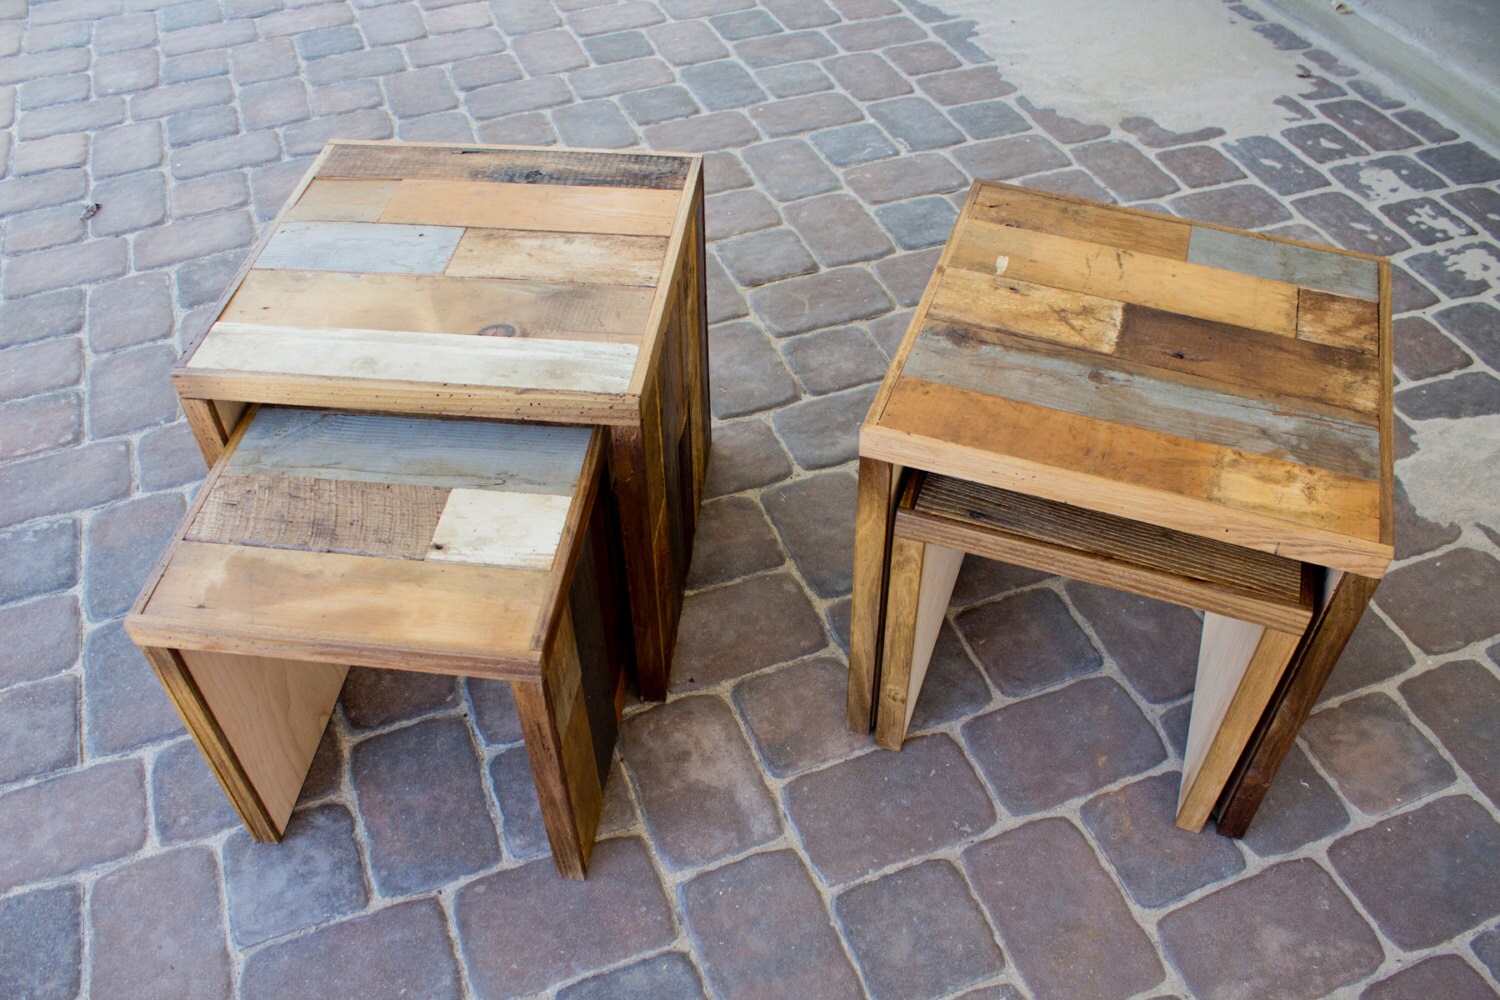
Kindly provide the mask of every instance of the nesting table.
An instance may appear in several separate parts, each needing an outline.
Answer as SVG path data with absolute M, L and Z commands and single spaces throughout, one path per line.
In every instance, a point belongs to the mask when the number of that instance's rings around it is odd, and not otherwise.
M 1389 265 L 1376 258 L 987 182 L 976 182 L 861 432 L 848 709 L 849 727 L 900 747 L 964 551 L 999 558 L 1206 610 L 1177 824 L 1196 831 L 1218 806 L 1221 832 L 1242 834 L 1394 552 Z

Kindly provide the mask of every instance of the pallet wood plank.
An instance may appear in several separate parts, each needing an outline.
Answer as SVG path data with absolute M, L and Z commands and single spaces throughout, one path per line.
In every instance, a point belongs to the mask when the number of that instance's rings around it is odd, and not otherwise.
M 450 494 L 432 535 L 428 560 L 546 571 L 552 567 L 573 497 L 532 493 L 516 493 L 488 490 L 455 489 Z
M 184 535 L 187 540 L 323 552 L 338 552 L 401 559 L 425 559 L 448 496 L 448 489 L 406 484 L 251 474 L 219 477 Z
M 1193 226 L 1186 259 L 1194 263 L 1308 288 L 1374 301 L 1378 298 L 1377 263 L 1373 260 L 1257 236 L 1201 226 Z
M 1302 340 L 1372 356 L 1379 354 L 1379 308 L 1377 302 L 1305 289 L 1300 292 L 1297 337 Z
M 1192 385 L 1180 384 L 1101 365 L 1097 357 L 1084 352 L 1027 350 L 1020 339 L 978 341 L 967 328 L 930 324 L 921 332 L 904 368 L 903 375 L 1090 418 L 1241 450 L 1361 479 L 1378 480 L 1378 434 L 1374 427 L 1316 414 L 1289 412 L 1284 406 Z
M 290 220 L 281 224 L 255 262 L 257 268 L 372 273 L 440 274 L 446 269 L 463 233 L 462 228 L 421 223 L 410 225 L 392 225 L 379 223 L 302 221 Z
M 523 183 L 501 183 L 435 180 L 403 180 L 381 216 L 381 223 L 441 227 L 445 226 L 666 237 L 671 235 L 681 196 L 680 191 L 619 187 L 552 186 Z
M 952 266 L 985 274 L 1002 276 L 1290 336 L 1296 331 L 1297 287 L 1286 283 L 1094 243 L 964 218 L 955 231 Z
M 307 221 L 377 222 L 400 182 L 393 180 L 351 180 L 315 178 L 296 201 L 287 210 L 284 218 L 288 220 Z
M 368 329 L 460 334 L 498 337 L 606 341 L 640 343 L 651 301 L 651 290 L 638 287 L 492 279 L 474 279 L 437 275 L 355 274 L 328 272 L 252 269 L 221 316 L 223 322 L 264 323 L 313 329 Z
M 521 230 L 469 228 L 460 241 L 446 272 L 450 276 L 519 279 L 558 283 L 600 284 L 653 288 L 661 276 L 667 241 L 659 237 L 625 236 L 609 234 L 540 232 Z
M 1130 212 L 1085 201 L 1066 198 L 1037 198 L 1035 192 L 1000 184 L 983 184 L 975 200 L 971 215 L 986 222 L 1023 228 L 1178 260 L 1186 259 L 1192 227 L 1190 223 L 1164 216 Z
M 945 274 L 927 311 L 928 318 L 982 329 L 993 329 L 1106 354 L 1112 352 L 1121 328 L 1124 306 L 1116 300 L 1097 297 L 1018 280 L 955 268 Z
M 587 428 L 452 420 L 438 421 L 417 418 L 263 406 L 245 432 L 225 468 L 227 474 L 342 479 L 373 483 L 394 483 L 436 488 L 481 489 L 569 496 L 575 491 L 592 432 Z
M 336 142 L 318 173 L 323 178 L 424 178 L 499 183 L 644 188 L 668 190 L 683 188 L 693 158 L 674 154 L 630 153 L 473 145 L 463 146 L 411 143 L 396 144 Z
M 1381 396 L 1380 363 L 1376 358 L 1320 344 L 1140 306 L 1126 306 L 1115 352 L 1117 358 L 1200 380 L 1233 391 L 1273 401 L 1283 401 L 1308 411 L 1348 417 L 1374 426 Z
M 190 369 L 223 370 L 246 374 L 319 376 L 332 379 L 358 378 L 495 388 L 564 390 L 582 393 L 606 394 L 621 392 L 628 384 L 637 354 L 636 345 L 601 342 L 567 342 L 525 338 L 480 338 L 450 334 L 348 329 L 317 330 L 218 322 L 188 364 Z

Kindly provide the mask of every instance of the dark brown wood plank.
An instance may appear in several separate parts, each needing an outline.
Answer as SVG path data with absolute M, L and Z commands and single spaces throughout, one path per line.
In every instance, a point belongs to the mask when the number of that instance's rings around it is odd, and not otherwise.
M 1379 303 L 1304 288 L 1299 294 L 1297 339 L 1370 355 L 1378 355 L 1380 338 Z
M 684 185 L 692 160 L 688 157 L 640 153 L 614 154 L 610 153 L 504 147 L 338 143 L 333 148 L 317 175 L 321 178 L 440 179 L 539 184 L 680 189 Z

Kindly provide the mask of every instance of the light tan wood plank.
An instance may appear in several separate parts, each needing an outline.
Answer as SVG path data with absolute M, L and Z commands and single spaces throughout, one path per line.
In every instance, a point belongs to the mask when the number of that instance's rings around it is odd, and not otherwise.
M 1105 354 L 1112 352 L 1120 331 L 1124 307 L 1120 302 L 1008 278 L 955 268 L 946 272 L 934 295 L 927 313 L 929 318 L 974 327 L 976 336 L 983 339 L 983 329 L 993 329 Z
M 1055 196 L 997 184 L 983 184 L 974 203 L 973 217 L 991 223 L 1018 227 L 1178 260 L 1186 259 L 1192 228 L 1189 223 L 1158 215 L 1138 214 L 1110 206 Z
M 310 660 L 511 679 L 535 676 L 538 655 L 530 642 L 544 604 L 546 573 L 478 566 L 182 541 L 135 623 L 133 634 L 150 645 L 284 656 L 289 648 Z
M 393 180 L 352 180 L 315 178 L 284 216 L 286 220 L 314 221 L 377 222 L 399 183 Z
M 1308 411 L 1346 417 L 1374 426 L 1381 393 L 1379 359 L 1311 342 L 1134 305 L 1126 307 L 1115 353 L 1116 359 L 1145 365 L 1243 395 L 1273 401 L 1283 401 Z
M 258 794 L 278 835 L 283 834 L 349 668 L 339 664 L 316 663 L 181 649 L 180 655 L 238 763 Z
M 681 199 L 681 191 L 616 187 L 594 187 L 432 180 L 403 180 L 383 214 L 380 222 L 432 226 L 449 226 L 669 237 Z
M 189 368 L 275 375 L 305 375 L 347 380 L 370 379 L 496 388 L 556 390 L 602 394 L 623 392 L 627 388 L 637 352 L 636 345 L 601 342 L 565 342 L 534 339 L 478 338 L 451 334 L 370 330 L 314 330 L 222 322 L 216 324 L 189 363 Z
M 343 140 L 333 143 L 319 171 L 319 177 L 380 178 L 422 178 L 539 185 L 568 185 L 681 189 L 691 167 L 701 161 L 697 156 L 667 153 L 619 152 L 496 145 L 406 142 L 396 143 Z
M 903 744 L 937 642 L 964 553 L 958 550 L 898 536 L 893 539 L 887 605 L 880 701 L 876 715 L 876 743 L 886 749 L 899 750 Z
M 1377 297 L 1377 265 L 1374 260 L 1274 239 L 1254 234 L 1236 232 L 1210 227 L 1194 226 L 1186 258 L 1195 263 L 1295 285 L 1374 301 Z
M 450 495 L 434 531 L 428 556 L 429 560 L 546 571 L 552 567 L 573 500 L 571 494 L 565 496 L 462 489 L 455 489 Z
M 1205 614 L 1176 821 L 1178 827 L 1196 832 L 1202 829 L 1296 649 L 1300 636 L 1209 613 Z
M 654 287 L 661 276 L 667 243 L 662 237 L 626 236 L 609 234 L 536 232 L 523 230 L 469 228 L 461 239 L 446 273 L 453 276 L 524 279 L 549 282 Z
M 416 275 L 367 275 L 296 271 L 251 270 L 225 310 L 222 321 L 320 329 L 367 329 L 479 335 L 495 337 L 640 342 L 651 300 L 651 290 L 646 288 Z
M 957 229 L 951 265 L 989 275 L 997 275 L 1290 336 L 1296 334 L 1297 288 L 1293 285 L 1103 245 L 964 218 Z
M 183 536 L 188 540 L 323 552 L 337 552 L 403 559 L 425 559 L 449 495 L 448 489 L 400 484 L 258 475 L 220 476 Z
M 425 224 L 406 225 L 354 222 L 318 222 L 284 221 L 255 261 L 256 268 L 371 273 L 440 274 L 446 269 L 463 231 L 460 227 Z
M 1379 306 L 1376 302 L 1304 289 L 1300 292 L 1297 334 L 1298 339 L 1375 357 L 1379 352 Z

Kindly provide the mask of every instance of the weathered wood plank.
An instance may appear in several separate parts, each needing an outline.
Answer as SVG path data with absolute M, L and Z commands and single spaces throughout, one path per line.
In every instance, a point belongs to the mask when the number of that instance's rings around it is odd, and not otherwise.
M 446 273 L 453 276 L 522 279 L 548 282 L 634 286 L 654 288 L 661 275 L 666 249 L 665 238 L 585 233 L 549 233 L 520 230 L 470 228 L 460 242 Z
M 998 275 L 1290 336 L 1296 334 L 1297 286 L 1187 262 L 966 218 L 959 223 L 953 247 L 952 266 L 991 275 Z
M 409 144 L 335 143 L 318 176 L 332 178 L 422 178 L 529 184 L 680 189 L 695 158 L 678 155 L 642 153 L 623 153 L 525 148 Z
M 1304 289 L 1300 292 L 1297 335 L 1298 339 L 1373 356 L 1379 354 L 1379 303 L 1349 297 Z
M 1378 298 L 1377 266 L 1376 261 L 1255 236 L 1199 226 L 1194 226 L 1186 259 L 1198 264 L 1338 294 L 1373 300 Z
M 309 221 L 377 222 L 400 182 L 393 180 L 348 180 L 315 178 L 295 203 L 289 207 L 284 217 L 286 220 Z
M 219 476 L 184 535 L 188 540 L 323 552 L 338 552 L 403 559 L 425 559 L 449 493 L 448 489 L 410 484 L 252 474 Z
M 1178 260 L 1186 258 L 1192 228 L 1190 223 L 1158 215 L 1135 214 L 1115 207 L 1059 197 L 1038 197 L 1036 192 L 992 183 L 982 184 L 973 205 L 972 217 L 996 224 L 1018 227 Z
M 1381 396 L 1379 359 L 1306 341 L 1133 305 L 1126 307 L 1114 355 L 1120 359 L 1199 379 L 1228 391 L 1274 401 L 1285 401 L 1302 409 L 1335 415 L 1375 425 Z
M 256 261 L 257 268 L 372 273 L 438 274 L 445 270 L 463 233 L 461 228 L 426 224 L 392 225 L 382 223 L 287 221 L 282 223 Z
M 553 564 L 573 497 L 569 495 L 518 493 L 488 490 L 455 489 L 450 494 L 432 536 L 427 558 L 434 561 L 463 563 L 545 571 Z
M 932 318 L 1000 330 L 1106 354 L 1112 351 L 1121 326 L 1123 306 L 1119 301 L 962 269 L 954 269 L 946 273 L 932 299 L 927 315 Z
M 1365 479 L 1379 479 L 1378 435 L 1374 427 L 1332 417 L 1287 411 L 1283 406 L 1191 385 L 1175 383 L 1102 365 L 1097 355 L 1057 349 L 1047 353 L 1025 349 L 1025 341 L 1008 337 L 1009 342 L 977 342 L 966 327 L 930 323 L 921 333 L 904 367 L 903 375 L 1085 417 L 1200 441 Z
M 591 433 L 589 428 L 478 421 L 442 420 L 262 406 L 229 459 L 225 478 L 266 476 L 348 480 L 440 488 L 475 489 L 571 496 L 581 474 Z
M 363 274 L 251 269 L 220 319 L 225 322 L 264 323 L 269 321 L 288 326 L 329 329 L 368 329 L 565 340 L 599 340 L 638 344 L 652 300 L 649 288 L 395 274 Z
M 316 330 L 217 322 L 190 361 L 189 369 L 268 374 L 320 376 L 340 380 L 374 379 L 498 388 L 561 390 L 595 394 L 622 393 L 628 385 L 637 353 L 636 344 L 476 337 L 449 334 L 348 329 Z
M 381 218 L 381 222 L 423 225 L 670 237 L 681 198 L 681 191 L 618 187 L 559 186 L 436 180 L 406 180 L 401 182 Z

